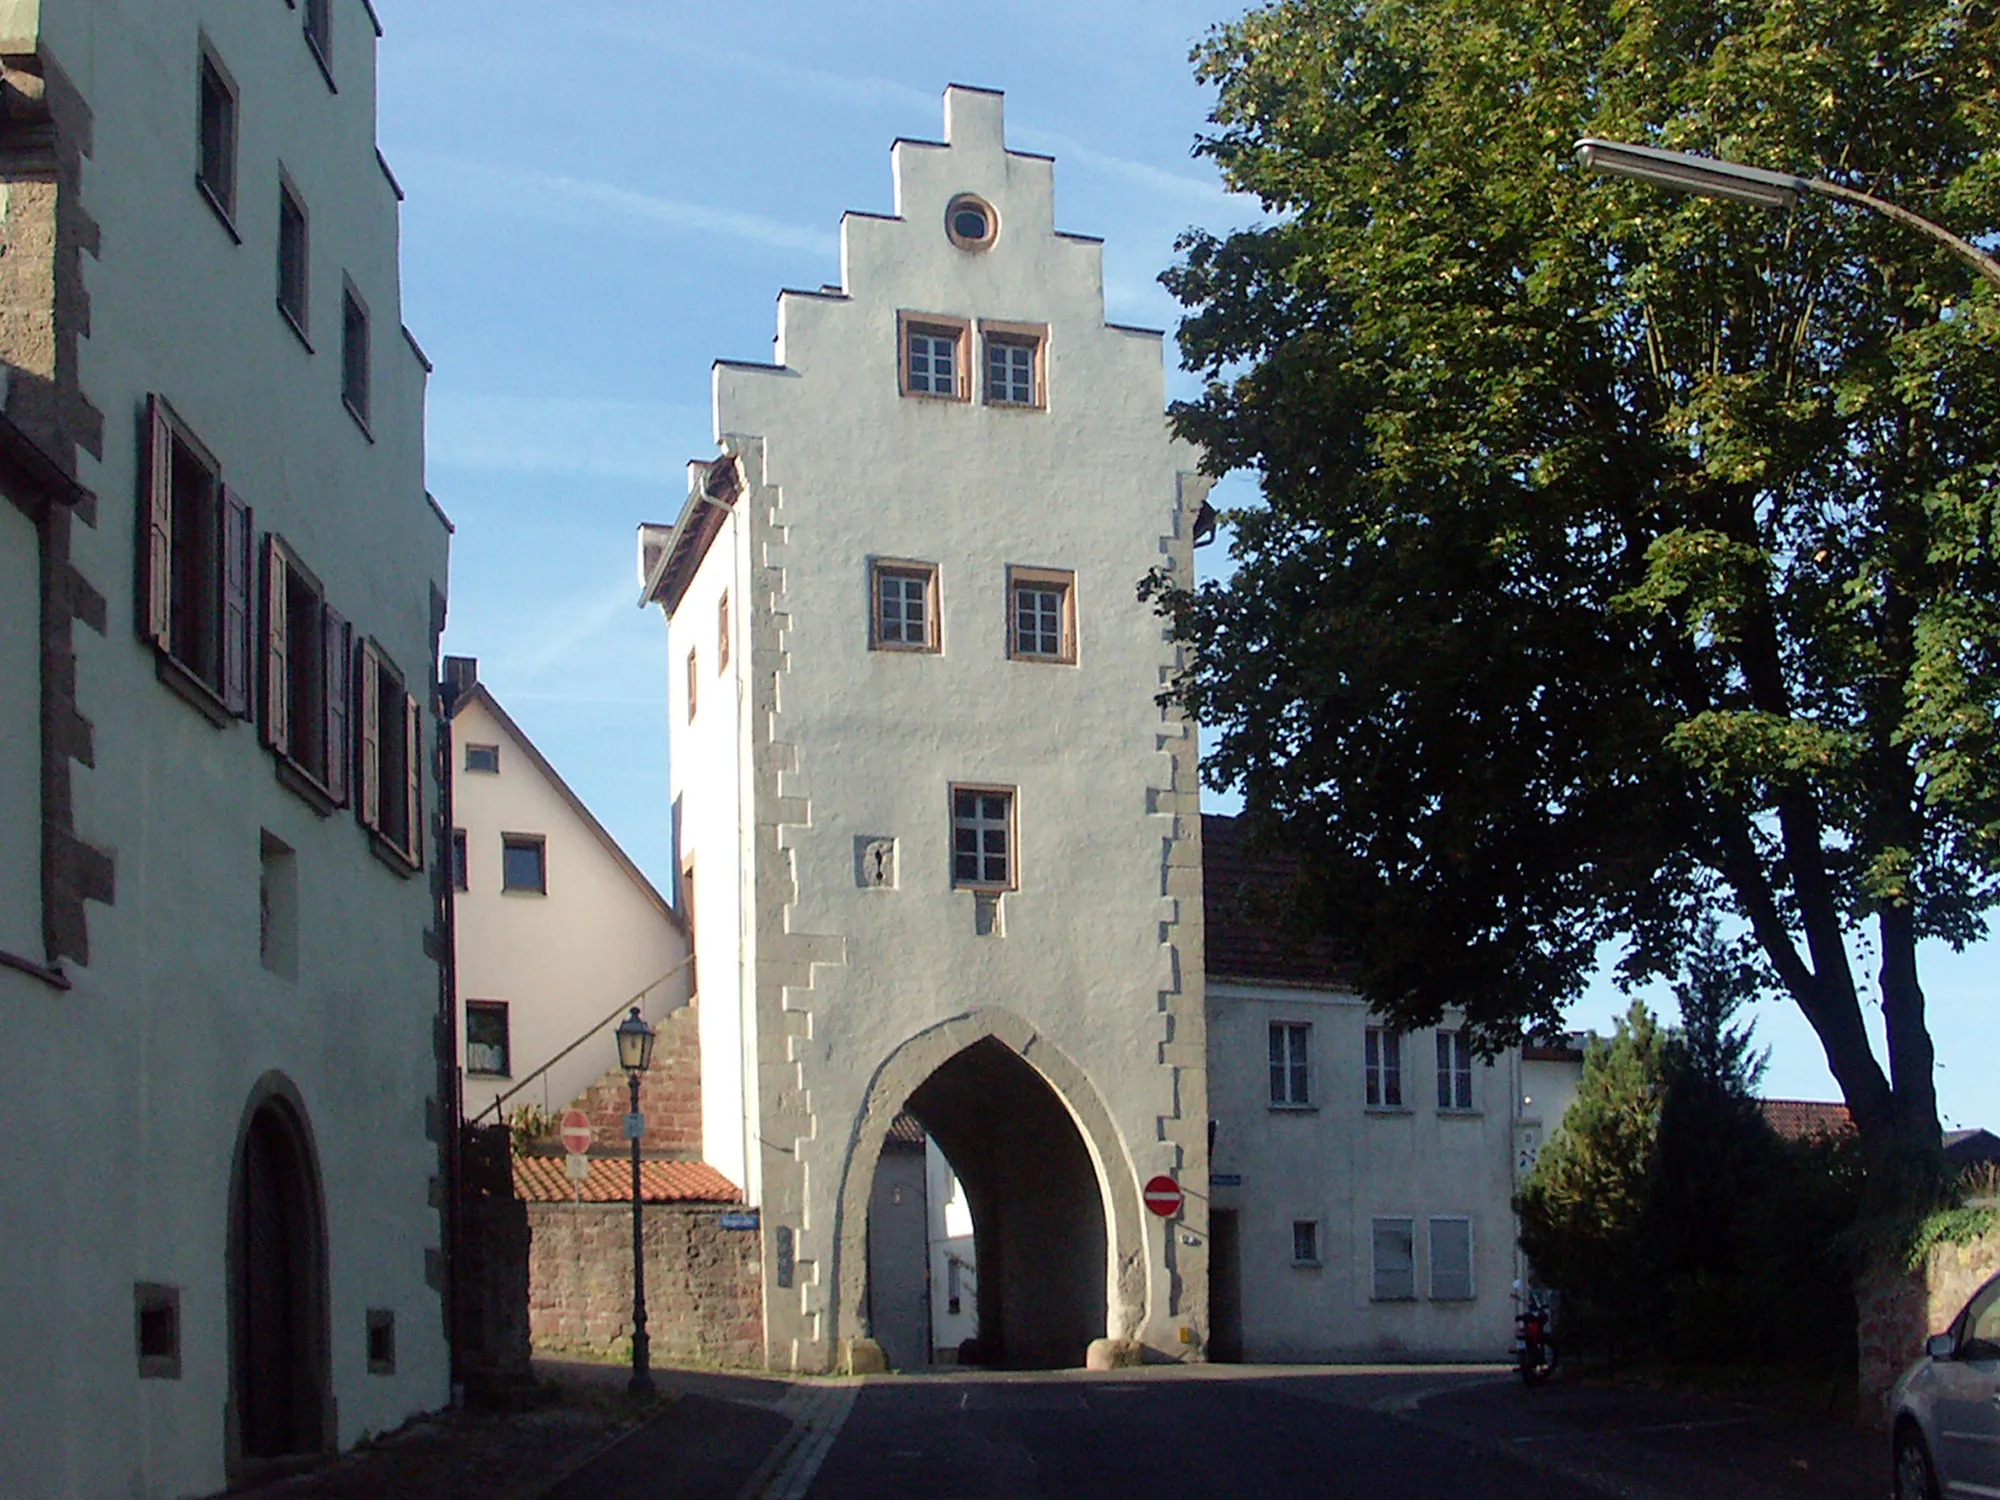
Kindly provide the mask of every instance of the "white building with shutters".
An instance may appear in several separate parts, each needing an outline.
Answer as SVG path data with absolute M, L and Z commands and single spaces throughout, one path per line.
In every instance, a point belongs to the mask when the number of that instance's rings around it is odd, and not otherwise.
M 375 17 L 365 0 L 249 5 L 210 0 L 0 0 L 0 303 L 0 637 L 0 1095 L 36 1138 L 0 1159 L 7 1279 L 0 1305 L 0 1490 L 35 1497 L 207 1494 L 389 1428 L 449 1398 L 443 1178 L 454 1060 L 437 830 L 435 651 L 444 616 L 449 523 L 424 492 L 425 360 L 399 323 L 398 188 L 374 146 Z

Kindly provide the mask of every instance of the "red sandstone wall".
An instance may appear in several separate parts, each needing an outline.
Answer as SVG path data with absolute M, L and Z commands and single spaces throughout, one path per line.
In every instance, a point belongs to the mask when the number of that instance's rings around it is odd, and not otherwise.
M 646 1295 L 652 1355 L 657 1362 L 682 1361 L 736 1368 L 763 1368 L 764 1355 L 760 1232 L 721 1230 L 718 1220 L 725 1209 L 714 1205 L 651 1204 L 644 1209 Z M 580 1349 L 605 1354 L 628 1352 L 631 1329 L 631 1213 L 629 1205 L 540 1203 L 527 1205 L 531 1242 L 529 1261 L 529 1333 L 536 1347 L 552 1352 Z
M 1921 1352 L 1926 1337 L 1945 1330 L 1975 1289 L 2000 1269 L 2000 1231 L 1962 1245 L 1939 1245 L 1930 1252 L 1924 1265 L 1915 1271 L 1879 1270 L 1864 1278 L 1857 1292 L 1859 1356 L 1859 1406 L 1862 1419 L 1879 1423 L 1887 1420 L 1886 1396 L 1895 1379 Z
M 640 1106 L 648 1127 L 640 1146 L 644 1153 L 691 1160 L 702 1160 L 701 1080 L 697 1009 L 690 1005 L 671 1012 L 659 1025 L 651 1066 L 641 1079 Z M 629 1107 L 629 1086 L 624 1072 L 614 1067 L 569 1105 L 590 1115 L 599 1145 L 624 1150 L 623 1119 Z

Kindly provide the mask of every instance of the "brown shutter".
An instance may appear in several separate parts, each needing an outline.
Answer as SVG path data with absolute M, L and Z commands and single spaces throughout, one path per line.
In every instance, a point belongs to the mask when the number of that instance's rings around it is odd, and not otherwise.
M 172 503 L 173 435 L 163 404 L 157 395 L 147 396 L 147 442 L 146 509 L 139 552 L 141 623 L 141 634 L 163 653 L 171 650 Z
M 266 538 L 264 570 L 264 647 L 262 661 L 263 738 L 266 744 L 282 755 L 290 756 L 291 746 L 289 675 L 289 621 L 286 555 L 276 535 Z
M 348 668 L 350 628 L 339 614 L 328 606 L 323 609 L 323 666 L 325 689 L 325 719 L 324 742 L 326 749 L 325 786 L 336 805 L 344 805 L 348 799 L 349 769 L 351 750 L 349 736 L 352 675 Z
M 223 558 L 222 663 L 223 698 L 228 711 L 239 718 L 251 718 L 253 707 L 251 692 L 252 627 L 251 582 L 253 570 L 253 531 L 251 510 L 226 484 L 221 490 Z
M 422 820 L 422 779 L 424 762 L 422 752 L 422 712 L 417 698 L 406 693 L 404 700 L 405 754 L 404 758 L 407 844 L 404 851 L 414 866 L 422 867 L 425 842 Z
M 358 787 L 355 802 L 358 820 L 369 830 L 380 830 L 380 741 L 381 735 L 379 685 L 380 664 L 371 646 L 363 641 L 357 655 L 356 692 L 359 697 Z

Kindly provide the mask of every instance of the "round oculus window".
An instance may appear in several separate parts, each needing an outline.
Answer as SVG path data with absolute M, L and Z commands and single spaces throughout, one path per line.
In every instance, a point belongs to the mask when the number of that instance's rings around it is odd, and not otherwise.
M 960 248 L 968 250 L 983 250 L 992 244 L 997 234 L 997 216 L 990 205 L 978 197 L 968 194 L 955 197 L 947 207 L 945 218 L 949 239 Z

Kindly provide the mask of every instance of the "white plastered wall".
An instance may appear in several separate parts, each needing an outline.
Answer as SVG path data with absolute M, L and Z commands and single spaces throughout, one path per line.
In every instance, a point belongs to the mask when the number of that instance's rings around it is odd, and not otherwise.
M 526 1104 L 557 1111 L 617 1063 L 612 1031 L 623 1007 L 644 991 L 641 1014 L 654 1025 L 686 1001 L 683 942 L 679 928 L 648 886 L 636 880 L 527 753 L 523 742 L 476 697 L 452 719 L 455 822 L 467 835 L 469 889 L 457 894 L 455 920 L 460 1026 L 460 1066 L 464 1067 L 464 1004 L 479 999 L 508 1004 L 511 1073 L 506 1078 L 467 1073 L 463 1083 L 464 1114 L 469 1120 L 587 1034 L 588 1038 L 506 1102 L 506 1110 Z M 502 839 L 509 833 L 543 838 L 547 894 L 502 889 Z M 498 746 L 499 773 L 467 771 L 464 748 L 470 744 Z
M 443 1313 L 429 1270 L 441 1240 L 435 1192 L 437 966 L 424 950 L 432 915 L 428 875 L 402 876 L 373 855 L 350 810 L 324 817 L 281 783 L 251 724 L 216 727 L 161 683 L 133 621 L 136 515 L 145 396 L 164 393 L 255 511 L 256 531 L 278 530 L 318 576 L 334 606 L 381 645 L 427 702 L 432 592 L 446 588 L 448 535 L 423 494 L 423 365 L 400 333 L 397 200 L 374 152 L 374 24 L 362 0 L 333 0 L 335 94 L 306 49 L 298 8 L 178 0 L 68 0 L 41 13 L 40 45 L 94 112 L 81 198 L 102 239 L 83 263 L 91 323 L 79 346 L 81 389 L 105 416 L 101 458 L 80 454 L 78 478 L 99 498 L 97 525 L 72 529 L 72 561 L 109 601 L 108 630 L 75 632 L 79 710 L 94 726 L 95 766 L 72 765 L 78 837 L 115 858 L 116 902 L 89 906 L 91 960 L 65 994 L 0 970 L 0 1093 L 20 1118 L 54 1122 L 51 1146 L 0 1160 L 0 1213 L 10 1248 L 0 1348 L 35 1355 L 0 1361 L 0 1439 L 10 1494 L 180 1496 L 223 1487 L 228 1366 L 225 1252 L 232 1159 L 251 1088 L 273 1070 L 297 1086 L 317 1148 L 330 1248 L 330 1369 L 340 1443 L 392 1427 L 449 1399 Z M 238 244 L 194 186 L 197 47 L 205 35 L 240 89 Z M 259 963 L 259 848 L 266 830 L 296 850 L 301 921 L 296 979 L 279 978 Z M 278 165 L 283 163 L 312 213 L 311 352 L 275 310 Z M 141 1380 L 136 1373 L 133 1286 L 143 1280 L 180 1288 L 181 1378 Z M 364 434 L 341 404 L 339 330 L 343 273 L 367 299 L 372 321 L 372 432 Z M 367 1309 L 396 1314 L 396 1373 L 370 1374 L 364 1352 Z
M 1217 1124 L 1213 1171 L 1241 1181 L 1215 1187 L 1213 1208 L 1237 1213 L 1244 1359 L 1254 1361 L 1502 1356 L 1512 1333 L 1515 1226 L 1511 1208 L 1513 1053 L 1474 1067 L 1472 1113 L 1441 1112 L 1437 1107 L 1434 1031 L 1426 1029 L 1402 1036 L 1402 1111 L 1369 1111 L 1364 1104 L 1364 1039 L 1371 1013 L 1357 997 L 1348 994 L 1211 981 L 1208 993 L 1211 1101 Z M 1471 1219 L 1474 1300 L 1440 1302 L 1429 1295 L 1428 1222 L 1433 1216 Z M 1372 1219 L 1378 1216 L 1414 1219 L 1415 1301 L 1373 1301 Z M 1310 1026 L 1311 1108 L 1271 1107 L 1268 1027 L 1279 1022 Z M 1320 1265 L 1293 1264 L 1293 1223 L 1303 1219 L 1319 1223 Z
M 1097 1165 L 1110 1230 L 1107 1329 L 1180 1357 L 1201 1354 L 1206 1330 L 1205 1119 L 1198 822 L 1192 736 L 1154 700 L 1178 655 L 1134 587 L 1153 567 L 1191 573 L 1191 526 L 1207 484 L 1165 428 L 1160 335 L 1104 324 L 1099 244 L 1054 232 L 1051 162 L 1005 151 L 998 95 L 952 88 L 945 99 L 947 145 L 899 142 L 892 153 L 898 219 L 850 215 L 843 223 L 844 296 L 783 295 L 776 367 L 717 367 L 717 437 L 743 457 L 748 485 L 734 530 L 714 541 L 697 588 L 738 541 L 756 651 L 736 764 L 755 779 L 753 826 L 729 831 L 754 854 L 755 1024 L 742 1041 L 758 1067 L 751 1107 L 762 1143 L 769 1355 L 777 1364 L 824 1369 L 860 1330 L 859 1204 L 893 1094 L 923 1081 L 877 1073 L 912 1037 L 988 1010 L 1033 1064 L 1036 1046 L 1071 1070 L 1077 1096 L 1063 1095 Z M 1011 410 L 898 395 L 897 310 L 1048 325 L 1047 411 Z M 973 896 L 950 887 L 948 784 L 959 780 L 1018 787 L 1020 888 L 1003 897 L 1004 938 L 975 934 Z M 1066 668 L 1006 659 L 1005 582 L 1009 563 L 1075 570 L 1080 664 Z M 941 573 L 943 651 L 922 656 L 868 651 L 868 557 L 935 560 Z M 977 192 L 999 212 L 999 240 L 983 254 L 958 250 L 944 234 L 944 205 L 957 192 Z M 1189 1190 L 1189 1210 L 1173 1231 L 1137 1210 L 1137 1183 L 1172 1170 Z M 857 889 L 856 838 L 898 840 L 898 889 Z M 779 1226 L 797 1232 L 797 1285 L 776 1288 L 769 1251 Z M 686 734 L 676 707 L 676 786 L 693 786 L 703 736 Z M 715 597 L 690 591 L 674 618 L 711 633 Z M 677 694 L 686 651 L 677 633 L 671 647 Z M 712 932 L 704 884 L 697 924 Z

